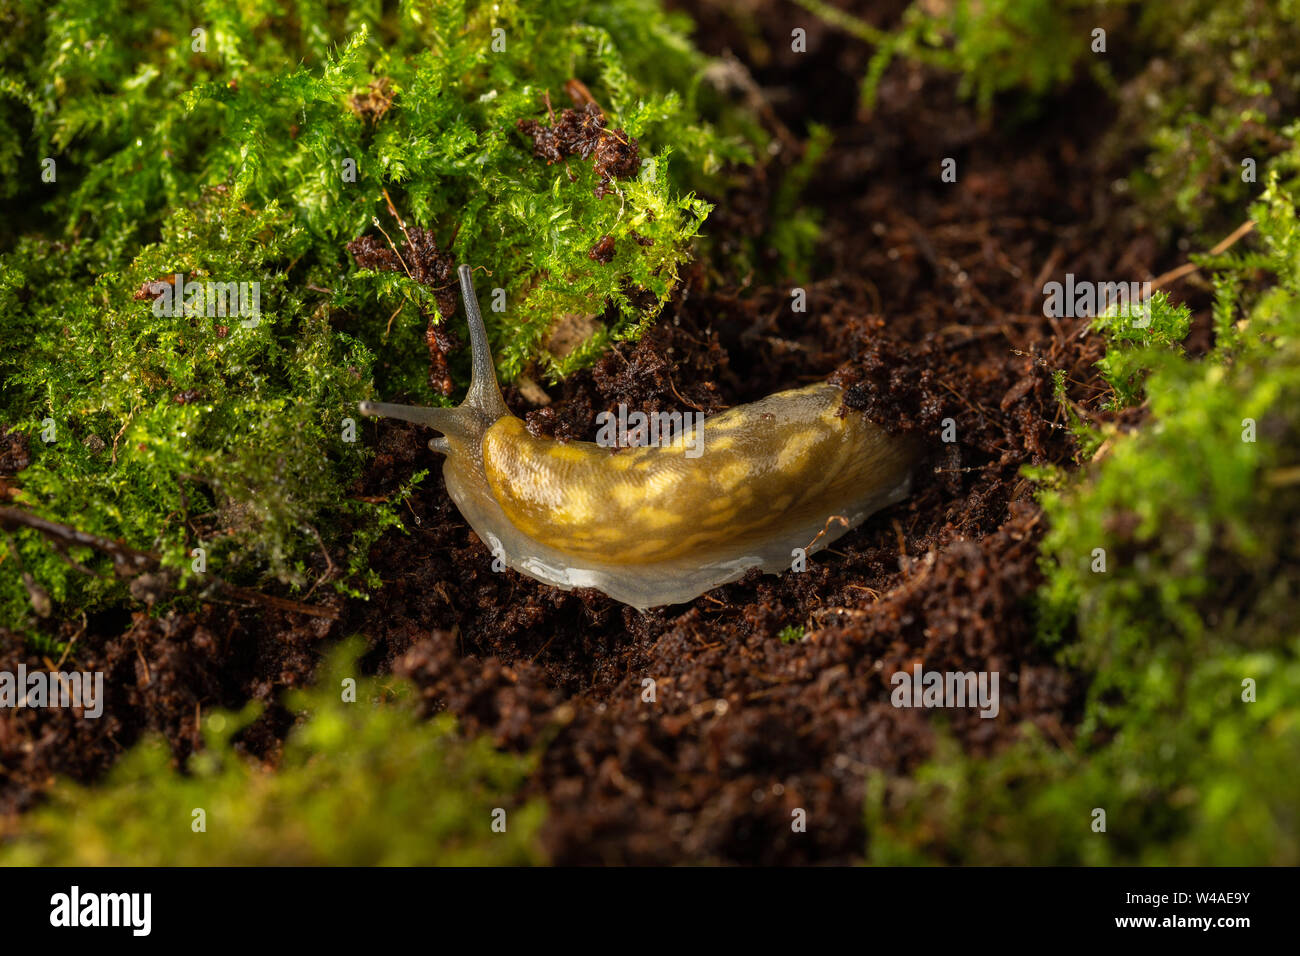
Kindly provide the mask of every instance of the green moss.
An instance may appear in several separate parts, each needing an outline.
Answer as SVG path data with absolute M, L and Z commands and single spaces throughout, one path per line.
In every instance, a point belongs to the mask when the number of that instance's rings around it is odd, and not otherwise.
M 183 774 L 172 769 L 169 750 L 159 739 L 142 742 L 125 755 L 102 785 L 90 788 L 58 783 L 46 804 L 24 816 L 18 833 L 0 847 L 2 865 L 493 865 L 540 863 L 537 835 L 545 807 L 516 797 L 532 759 L 495 752 L 485 740 L 461 740 L 449 715 L 425 722 L 416 718 L 410 689 L 390 680 L 356 679 L 355 702 L 344 701 L 345 680 L 355 679 L 356 644 L 338 651 L 315 689 L 294 694 L 288 703 L 305 714 L 289 735 L 274 773 L 237 754 L 231 738 L 254 717 L 254 707 L 239 714 L 215 713 L 205 716 L 206 749 L 191 758 Z
M 326 309 L 310 306 L 281 265 L 301 251 L 307 240 L 288 215 L 273 204 L 254 211 L 225 191 L 209 191 L 193 207 L 175 210 L 164 225 L 162 241 L 145 247 L 124 269 L 89 277 L 81 247 L 25 237 L 0 271 L 0 307 L 6 315 L 5 414 L 29 435 L 32 464 L 21 473 L 19 502 L 47 517 L 160 554 L 164 564 L 192 577 L 194 548 L 204 548 L 207 570 L 226 578 L 263 572 L 299 588 L 310 578 L 304 555 L 326 546 L 343 548 L 355 573 L 363 566 L 370 541 L 378 530 L 396 522 L 394 508 L 350 501 L 341 489 L 360 472 L 363 444 L 345 440 L 346 419 L 366 390 L 372 353 L 353 337 L 333 330 Z M 248 318 L 156 313 L 134 295 L 142 285 L 177 272 L 193 280 L 260 282 L 261 315 Z M 86 607 L 121 593 L 106 559 L 87 551 L 71 555 L 102 575 L 89 578 L 54 556 L 37 533 L 15 534 L 24 565 L 57 602 Z M 0 597 L 17 621 L 26 597 L 14 573 L 0 574 Z M 338 580 L 343 587 L 366 583 L 354 574 Z
M 1149 221 L 1167 233 L 1194 233 L 1199 242 L 1216 240 L 1241 221 L 1232 215 L 1255 197 L 1270 172 L 1278 172 L 1282 186 L 1293 193 L 1300 181 L 1300 124 L 1295 121 L 1300 102 L 1300 49 L 1297 45 L 1294 4 L 1260 0 L 1224 4 L 1206 0 L 1180 3 L 1140 5 L 1134 32 L 1143 37 L 1143 66 L 1124 87 L 1118 122 L 1109 137 L 1109 153 L 1126 156 L 1136 139 L 1149 145 L 1149 155 L 1130 179 Z
M 332 289 L 331 304 L 372 318 L 378 340 L 394 307 L 405 301 L 395 340 L 414 344 L 433 303 L 429 290 L 403 276 L 382 282 L 353 274 L 342 246 L 380 218 L 396 233 L 379 191 L 389 187 L 405 217 L 453 244 L 458 259 L 483 266 L 506 293 L 507 312 L 488 316 L 501 328 L 499 360 L 507 380 L 533 360 L 562 375 L 571 367 L 542 351 L 550 321 L 567 313 L 600 314 L 612 300 L 611 334 L 631 334 L 665 298 L 708 207 L 683 190 L 748 151 L 704 126 L 692 110 L 693 85 L 681 90 L 680 78 L 698 76 L 704 62 L 680 33 L 681 21 L 664 17 L 653 2 L 445 3 L 382 17 L 378 4 L 182 4 L 175 9 L 97 0 L 56 4 L 42 20 L 32 15 L 28 42 L 46 48 L 27 76 L 9 74 L 9 89 L 33 111 L 34 135 L 22 157 L 30 183 L 42 156 L 59 161 L 58 185 L 37 183 L 26 191 L 71 232 L 91 233 L 95 266 L 111 266 L 134 238 L 143 238 L 208 185 L 229 184 L 235 197 L 256 207 L 278 202 L 303 231 L 301 281 Z M 643 141 L 644 170 L 602 201 L 592 194 L 596 181 L 589 161 L 550 166 L 532 156 L 531 143 L 514 126 L 518 119 L 546 117 L 546 95 L 566 106 L 565 82 L 583 80 L 617 126 Z M 599 265 L 586 254 L 606 234 L 620 241 L 615 263 Z M 646 248 L 628 238 L 633 229 L 656 243 Z
M 1112 341 L 1103 369 L 1123 403 L 1144 392 L 1151 420 L 1133 434 L 1109 434 L 1110 451 L 1082 475 L 1054 474 L 1041 499 L 1051 526 L 1044 539 L 1043 639 L 1060 645 L 1063 662 L 1088 675 L 1088 697 L 1077 736 L 1065 751 L 1034 736 L 989 761 L 965 758 L 950 747 L 912 780 L 877 778 L 868 807 L 873 862 L 928 860 L 992 863 L 1295 864 L 1300 861 L 1300 817 L 1292 768 L 1300 761 L 1300 644 L 1293 618 L 1300 596 L 1300 356 L 1300 238 L 1295 201 L 1274 179 L 1251 215 L 1257 222 L 1256 251 L 1218 258 L 1218 343 L 1206 358 L 1191 361 L 1169 345 L 1186 329 L 1186 309 L 1157 302 L 1151 329 L 1135 332 L 1115 315 L 1101 321 Z M 1094 808 L 1106 810 L 1106 833 L 1092 831 Z
M 45 517 L 159 554 L 189 581 L 195 546 L 205 548 L 208 573 L 306 591 L 325 581 L 356 595 L 377 584 L 364 571 L 369 544 L 397 519 L 399 500 L 367 505 L 347 496 L 365 461 L 364 435 L 350 441 L 357 399 L 372 395 L 430 403 L 447 400 L 429 387 L 425 326 L 439 319 L 437 290 L 399 273 L 359 270 L 344 246 L 361 234 L 403 236 L 383 193 L 412 227 L 427 228 L 457 261 L 475 264 L 502 378 L 530 369 L 553 380 L 594 359 L 610 340 L 638 335 L 670 294 L 709 208 L 692 192 L 751 151 L 704 121 L 698 85 L 706 61 L 686 40 L 687 23 L 648 0 L 406 4 L 241 1 L 167 4 L 103 0 L 18 1 L 0 18 L 0 201 L 14 230 L 0 236 L 0 424 L 30 435 L 33 463 L 17 477 L 23 505 Z M 591 160 L 547 166 L 515 123 L 568 105 L 564 85 L 575 78 L 590 88 L 612 127 L 640 140 L 641 170 L 600 200 Z M 177 274 L 199 281 L 260 283 L 262 317 L 254 327 L 219 317 L 154 314 L 145 284 Z M 123 583 L 74 571 L 34 534 L 13 534 L 24 567 L 66 616 L 123 598 Z M 9 548 L 0 547 L 0 621 L 18 623 L 32 615 Z M 595 330 L 570 351 L 548 349 L 549 332 L 566 315 Z M 613 260 L 602 265 L 587 254 L 606 235 L 615 242 Z M 452 363 L 457 383 L 468 379 L 462 349 Z M 105 561 L 80 552 L 73 557 L 102 574 Z M 728 129 L 753 129 L 710 107 Z
M 815 260 L 815 248 L 820 235 L 820 211 L 801 202 L 801 196 L 833 142 L 832 133 L 826 126 L 811 124 L 803 155 L 780 182 L 773 198 L 771 217 L 772 227 L 765 243 L 778 255 L 782 275 L 800 283 L 812 280 L 811 265 Z
M 1155 292 L 1147 303 L 1129 303 L 1111 308 L 1092 322 L 1093 329 L 1106 335 L 1109 345 L 1107 352 L 1098 365 L 1104 379 L 1115 392 L 1109 406 L 1119 408 L 1135 404 L 1140 398 L 1146 376 L 1154 368 L 1177 362 L 1177 357 L 1182 354 L 1181 344 L 1191 328 L 1191 314 L 1186 305 L 1172 303 L 1166 292 Z
M 781 629 L 778 635 L 778 639 L 783 643 L 795 643 L 803 639 L 805 632 L 803 628 L 796 625 L 791 625 Z
M 1112 18 L 1095 16 L 1100 5 L 1086 0 L 964 0 L 946 3 L 915 2 L 905 9 L 893 30 L 878 28 L 823 0 L 796 0 L 805 9 L 875 48 L 860 89 L 864 107 L 874 109 L 881 79 L 894 59 L 911 59 L 958 75 L 958 95 L 974 99 L 981 112 L 989 112 L 997 95 L 1011 90 L 1023 94 L 1022 105 L 1027 107 L 1072 80 L 1081 61 L 1090 54 L 1091 30 Z M 1091 61 L 1093 75 L 1108 86 L 1110 81 L 1101 58 Z
M 862 102 L 869 109 L 874 106 L 882 77 L 895 59 L 908 59 L 956 74 L 959 95 L 973 100 L 985 115 L 997 104 L 1006 119 L 1040 113 L 1051 95 L 1087 75 L 1109 99 L 1103 108 L 1117 114 L 1098 152 L 1103 159 L 1129 167 L 1136 149 L 1143 158 L 1125 184 L 1139 199 L 1141 214 L 1132 223 L 1157 228 L 1166 240 L 1188 233 L 1212 243 L 1241 222 L 1230 214 L 1253 199 L 1270 172 L 1277 172 L 1287 190 L 1300 185 L 1300 56 L 1293 4 L 1261 0 L 1136 3 L 1129 0 L 958 0 L 943 3 L 913 2 L 889 28 L 876 27 L 822 0 L 797 0 L 805 9 L 875 49 L 862 81 Z M 1095 49 L 1097 29 L 1105 31 L 1105 50 Z
M 993 758 L 969 758 L 950 740 L 914 776 L 874 775 L 866 805 L 870 862 L 1021 864 L 1294 864 L 1300 861 L 1300 819 L 1292 769 L 1300 756 L 1300 642 L 1294 636 L 1300 515 L 1300 234 L 1296 208 L 1300 190 L 1300 63 L 1291 8 L 1258 0 L 1228 4 L 1068 4 L 1044 19 L 1028 4 L 1016 30 L 1000 3 L 970 18 L 963 3 L 907 12 L 897 32 L 855 31 L 879 49 L 866 92 L 894 53 L 962 72 L 962 88 L 987 105 L 990 94 L 1019 89 L 1033 97 L 1066 78 L 1034 63 L 1042 50 L 1065 63 L 1081 56 L 1077 42 L 1061 36 L 1062 21 L 1109 27 L 1119 86 L 1094 68 L 1094 76 L 1115 95 L 1120 114 L 1101 147 L 1102 158 L 1140 165 L 1128 182 L 1139 201 L 1130 223 L 1156 226 L 1165 239 L 1188 234 L 1207 245 L 1249 216 L 1255 232 L 1220 256 L 1192 256 L 1213 283 L 1213 350 L 1193 360 L 1182 351 L 1193 318 L 1187 306 L 1157 292 L 1148 317 L 1131 310 L 1113 310 L 1093 323 L 1109 340 L 1099 371 L 1111 389 L 1110 408 L 1142 407 L 1144 422 L 1134 431 L 1084 422 L 1057 386 L 1084 470 L 1026 469 L 1040 483 L 1049 529 L 1043 543 L 1044 584 L 1037 609 L 1040 638 L 1088 687 L 1082 719 L 1069 740 L 1024 728 L 1021 741 Z M 1025 61 L 1021 69 L 1002 71 L 997 51 L 1017 33 Z M 1096 809 L 1106 811 L 1106 832 L 1094 830 Z M 960 64 L 961 49 L 983 52 Z M 946 36 L 952 50 L 930 49 Z

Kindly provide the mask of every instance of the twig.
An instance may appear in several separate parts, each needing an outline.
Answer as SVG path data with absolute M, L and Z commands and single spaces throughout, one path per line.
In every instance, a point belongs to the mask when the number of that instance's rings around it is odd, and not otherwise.
M 114 437 L 110 462 L 112 464 L 116 464 L 117 450 L 119 441 L 129 425 L 138 407 L 131 410 L 118 433 Z
M 38 531 L 58 545 L 87 547 L 108 555 L 113 562 L 115 572 L 120 578 L 135 577 L 160 566 L 161 556 L 152 552 L 141 551 L 117 541 L 45 519 L 18 508 L 0 506 L 0 527 L 9 530 L 24 528 Z M 205 581 L 231 596 L 283 610 L 336 620 L 339 614 L 335 609 L 268 595 L 249 589 L 229 584 L 216 575 L 207 572 Z
M 77 641 L 86 631 L 88 624 L 86 613 L 83 610 L 81 628 L 73 636 L 65 647 L 62 655 L 57 664 L 52 670 L 59 670 L 68 658 Z
M 76 529 L 70 526 L 47 520 L 18 508 L 3 506 L 0 510 L 0 526 L 7 529 L 28 528 L 39 532 L 52 539 L 65 545 L 88 547 L 108 554 L 119 573 L 124 573 L 124 569 L 135 568 L 139 572 L 158 562 L 158 556 L 142 552 L 116 541 Z
M 407 242 L 408 248 L 414 249 L 415 248 L 408 231 L 404 219 L 398 212 L 385 187 L 380 189 L 387 203 L 390 213 L 397 222 Z
M 1157 290 L 1201 269 L 1200 265 L 1188 262 L 1159 276 L 1150 282 L 1153 291 Z M 1254 229 L 1255 224 L 1254 220 L 1247 220 L 1222 241 L 1208 251 L 1207 255 L 1220 255 Z
M 816 542 L 829 533 L 829 529 L 832 521 L 842 524 L 847 527 L 849 523 L 847 518 L 842 515 L 831 515 L 825 523 L 823 528 L 804 549 L 805 553 L 809 552 L 816 543 Z
M 413 276 L 392 239 L 382 226 L 377 217 L 372 217 L 372 222 L 384 236 L 397 257 L 402 266 L 403 270 L 412 281 L 415 281 Z
M 243 600 L 261 604 L 278 609 L 311 616 L 337 620 L 339 616 L 337 610 L 324 606 L 307 604 L 290 599 L 266 594 L 250 589 L 232 585 L 217 579 L 224 593 Z

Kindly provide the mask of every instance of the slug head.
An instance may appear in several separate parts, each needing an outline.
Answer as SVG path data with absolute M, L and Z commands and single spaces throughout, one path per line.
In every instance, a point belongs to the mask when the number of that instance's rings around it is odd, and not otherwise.
M 481 458 L 481 445 L 484 434 L 495 422 L 510 415 L 500 391 L 479 304 L 474 290 L 471 267 L 462 264 L 457 270 L 466 312 L 471 346 L 472 372 L 471 383 L 464 402 L 455 408 L 413 406 L 366 401 L 359 402 L 359 412 L 364 415 L 395 418 L 430 427 L 442 433 L 442 437 L 432 439 L 428 445 L 432 450 L 449 455 L 453 449 L 471 458 Z

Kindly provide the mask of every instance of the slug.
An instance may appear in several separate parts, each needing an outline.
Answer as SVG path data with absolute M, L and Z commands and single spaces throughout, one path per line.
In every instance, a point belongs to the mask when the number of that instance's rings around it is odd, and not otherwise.
M 842 410 L 843 389 L 827 382 L 787 391 L 719 413 L 680 431 L 658 446 L 611 448 L 590 442 L 561 442 L 535 437 L 505 406 L 468 265 L 458 269 L 472 349 L 472 378 L 464 403 L 454 408 L 408 406 L 364 401 L 358 406 L 363 415 L 397 418 L 440 431 L 429 448 L 446 456 L 443 472 L 449 495 L 474 531 L 507 566 L 558 588 L 591 587 L 637 609 L 686 602 L 757 567 L 770 574 L 790 569 L 795 558 L 825 547 L 878 510 L 907 496 L 917 447 L 910 439 L 890 435 L 856 412 Z

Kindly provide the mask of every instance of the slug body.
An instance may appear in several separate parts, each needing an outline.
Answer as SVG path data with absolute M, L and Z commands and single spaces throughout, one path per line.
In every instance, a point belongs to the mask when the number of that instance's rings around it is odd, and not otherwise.
M 735 407 L 685 428 L 658 446 L 611 448 L 588 442 L 560 442 L 537 438 L 507 408 L 500 392 L 468 266 L 458 272 L 468 315 L 474 374 L 465 403 L 456 408 L 429 408 L 361 402 L 362 414 L 392 417 L 427 425 L 443 433 L 429 447 L 446 455 L 444 478 L 452 499 L 476 533 L 507 566 L 561 589 L 592 587 L 637 608 L 685 602 L 756 567 L 773 574 L 790 569 L 800 548 L 806 555 L 826 546 L 876 511 L 907 495 L 915 448 L 910 441 L 892 436 L 853 411 L 841 413 L 842 390 L 829 382 L 777 393 L 754 403 Z

